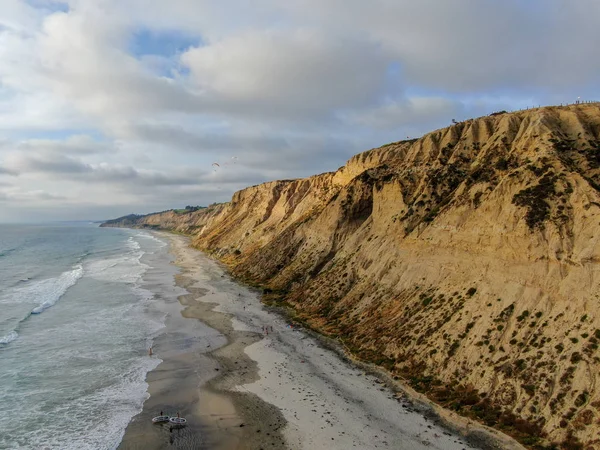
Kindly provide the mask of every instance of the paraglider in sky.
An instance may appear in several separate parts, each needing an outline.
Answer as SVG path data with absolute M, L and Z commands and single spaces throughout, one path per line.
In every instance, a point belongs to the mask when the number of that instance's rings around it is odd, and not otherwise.
M 216 173 L 218 169 L 220 170 L 224 170 L 229 166 L 232 164 L 236 164 L 238 157 L 236 156 L 232 156 L 232 157 L 224 162 L 221 163 L 215 162 L 212 163 L 212 168 L 215 173 Z

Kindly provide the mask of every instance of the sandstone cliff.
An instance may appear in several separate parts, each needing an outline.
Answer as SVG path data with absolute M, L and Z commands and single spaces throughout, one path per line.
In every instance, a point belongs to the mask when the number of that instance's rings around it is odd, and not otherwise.
M 415 140 L 395 143 L 354 156 L 341 170 L 299 180 L 269 182 L 237 192 L 231 202 L 188 214 L 165 213 L 139 218 L 136 226 L 158 226 L 191 234 L 194 245 L 226 261 L 235 275 L 265 288 L 267 299 L 293 307 L 299 320 L 340 340 L 355 354 L 383 366 L 441 404 L 510 433 L 532 447 L 556 442 L 565 448 L 578 448 L 577 440 L 600 450 L 600 351 L 599 269 L 600 247 L 600 105 L 586 104 L 499 114 L 466 121 Z

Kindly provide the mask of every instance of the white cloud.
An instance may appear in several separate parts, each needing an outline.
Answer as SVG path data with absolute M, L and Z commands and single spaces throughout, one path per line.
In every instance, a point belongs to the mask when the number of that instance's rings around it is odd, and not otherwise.
M 398 101 L 388 101 L 381 105 L 370 109 L 366 109 L 354 114 L 350 115 L 348 119 L 366 127 L 386 129 L 397 128 L 401 126 L 406 127 L 422 126 L 440 120 L 444 120 L 448 123 L 459 114 L 462 115 L 463 106 L 458 102 L 449 100 L 442 97 L 414 97 Z
M 14 32 L 25 34 L 31 33 L 39 24 L 43 13 L 30 6 L 25 2 L 18 0 L 2 0 L 2 8 L 0 8 L 0 28 L 6 28 Z
M 254 31 L 236 35 L 213 44 L 192 49 L 182 55 L 182 61 L 190 68 L 193 80 L 203 93 L 229 102 L 252 106 L 257 109 L 271 108 L 290 111 L 299 110 L 319 114 L 338 108 L 353 107 L 371 103 L 382 91 L 386 62 L 377 47 L 365 42 L 333 37 L 315 30 L 302 29 L 291 31 Z
M 18 175 L 18 172 L 5 167 L 0 166 L 0 175 L 5 175 L 14 176 Z
M 51 215 L 90 208 L 115 202 L 148 210 L 165 208 L 169 202 L 204 203 L 226 199 L 235 188 L 277 177 L 291 178 L 336 168 L 357 151 L 426 131 L 451 122 L 495 110 L 591 97 L 599 90 L 600 59 L 595 58 L 600 4 L 594 0 L 546 0 L 490 2 L 475 0 L 425 0 L 418 2 L 406 0 L 292 0 L 288 1 L 138 0 L 3 0 L 0 12 L 0 177 L 12 185 L 3 185 L 1 221 L 18 212 L 18 196 Z M 193 46 L 166 53 L 146 49 L 142 31 L 158 36 L 180 33 L 190 37 Z M 209 164 L 236 155 L 241 159 L 236 167 L 213 175 Z M 53 201 L 54 210 L 43 209 L 44 202 Z
M 483 92 L 493 89 L 558 89 L 572 88 L 574 83 L 585 84 L 598 82 L 595 74 L 600 67 L 598 58 L 589 58 L 595 53 L 595 43 L 600 37 L 597 19 L 600 13 L 600 3 L 594 0 L 571 2 L 567 0 L 544 0 L 524 2 L 517 0 L 494 2 L 474 0 L 443 1 L 439 0 L 377 0 L 370 2 L 358 0 L 298 0 L 280 3 L 291 17 L 325 28 L 365 36 L 382 46 L 390 58 L 400 62 L 408 83 L 461 92 Z
M 113 144 L 106 142 L 98 142 L 88 135 L 82 134 L 69 135 L 65 140 L 39 139 L 33 139 L 25 140 L 15 144 L 15 150 L 22 154 L 39 151 L 53 153 L 58 157 L 66 154 L 83 155 L 104 154 L 117 152 L 117 150 Z M 10 147 L 10 144 L 3 144 L 7 147 Z
M 40 201 L 44 202 L 53 201 L 59 201 L 66 200 L 66 197 L 55 195 L 43 190 L 23 190 L 19 188 L 7 188 L 9 189 L 0 190 L 0 202 L 36 202 Z

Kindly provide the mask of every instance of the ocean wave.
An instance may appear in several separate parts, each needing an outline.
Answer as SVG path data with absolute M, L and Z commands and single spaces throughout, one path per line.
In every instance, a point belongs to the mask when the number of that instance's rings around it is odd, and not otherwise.
M 151 291 L 147 289 L 143 288 L 138 284 L 137 283 L 131 288 L 135 295 L 141 300 L 143 304 L 147 304 L 147 303 L 155 298 L 155 294 Z
M 153 358 L 141 358 L 136 361 L 135 365 L 122 375 L 117 383 L 97 391 L 85 398 L 76 400 L 80 405 L 76 406 L 78 410 L 90 410 L 90 418 L 97 411 L 107 411 L 101 414 L 101 421 L 96 418 L 84 420 L 84 428 L 85 432 L 71 437 L 71 442 L 63 448 L 69 449 L 96 448 L 109 443 L 116 448 L 122 439 L 126 428 L 132 417 L 141 412 L 144 401 L 148 398 L 146 376 L 148 372 L 154 369 L 160 364 L 161 360 Z M 113 405 L 120 405 L 117 411 L 113 410 Z
M 139 233 L 135 236 L 152 240 L 157 242 L 163 247 L 167 245 L 167 243 L 160 239 L 150 234 L 146 233 Z
M 148 269 L 149 266 L 140 262 L 141 251 L 139 255 L 124 255 L 119 257 L 94 261 L 90 261 L 86 266 L 86 277 L 92 278 L 97 280 L 106 281 L 128 283 L 136 283 Z
M 144 357 L 129 361 L 130 366 L 117 378 L 110 372 L 106 373 L 107 378 L 101 383 L 91 385 L 89 391 L 70 399 L 60 406 L 53 408 L 53 415 L 68 417 L 76 411 L 78 420 L 65 422 L 53 420 L 46 415 L 39 417 L 41 425 L 30 431 L 27 435 L 25 448 L 58 448 L 66 450 L 80 450 L 113 449 L 117 448 L 131 419 L 142 410 L 144 401 L 148 398 L 146 376 L 148 372 L 156 368 L 162 361 L 157 358 Z M 28 420 L 18 411 L 5 422 L 7 427 L 13 425 L 16 429 L 20 424 L 17 419 Z M 8 444 L 6 448 L 15 448 L 9 436 L 4 443 L 0 435 L 0 448 L 5 448 L 2 444 Z
M 126 243 L 127 247 L 135 251 L 140 250 L 141 248 L 140 244 L 132 237 L 129 237 L 129 238 Z
M 140 261 L 145 252 L 141 248 L 140 244 L 131 236 L 126 242 L 126 247 L 130 250 L 125 253 L 117 256 L 106 258 L 88 260 L 86 267 L 86 276 L 97 280 L 127 283 L 135 283 L 139 281 L 143 275 L 150 267 Z
M 14 330 L 4 336 L 0 337 L 0 345 L 6 345 L 12 342 L 18 338 L 18 333 Z
M 21 247 L 15 247 L 13 248 L 7 248 L 9 249 L 0 250 L 0 257 L 4 257 L 8 256 Z
M 0 427 L 0 448 L 58 448 L 70 450 L 116 449 L 130 420 L 142 410 L 144 401 L 148 398 L 146 375 L 161 362 L 156 356 L 148 358 L 147 349 L 164 329 L 165 314 L 153 306 L 155 293 L 145 287 L 142 278 L 149 267 L 142 258 L 149 249 L 157 249 L 159 244 L 137 236 L 128 242 L 128 235 L 117 240 L 113 238 L 99 241 L 93 252 L 82 255 L 83 260 L 70 259 L 81 255 L 82 251 L 70 251 L 68 265 L 57 268 L 52 280 L 25 270 L 10 280 L 16 282 L 26 276 L 34 279 L 17 283 L 0 294 L 0 302 L 6 305 L 0 340 L 13 342 L 0 345 L 0 354 L 12 357 L 11 364 L 0 365 L 0 378 L 9 373 L 9 383 L 0 386 L 0 394 L 7 409 L 13 411 Z M 70 279 L 76 286 L 67 295 L 73 294 L 77 286 L 90 285 L 83 302 L 76 302 L 73 309 L 67 307 L 69 297 L 60 298 L 59 284 L 69 290 L 67 273 L 78 268 L 73 264 L 80 264 L 81 280 Z M 33 307 L 40 307 L 56 296 L 59 302 L 54 310 L 40 317 L 29 313 Z M 63 420 L 74 416 L 77 420 Z M 52 297 L 49 290 L 57 295 Z
M 53 279 L 43 280 L 38 283 L 34 286 L 35 288 L 31 293 L 42 300 L 37 307 L 32 310 L 30 314 L 39 314 L 56 304 L 56 303 L 66 292 L 69 288 L 76 284 L 79 279 L 83 276 L 84 271 L 82 265 L 78 264 L 70 271 L 64 272 L 58 277 Z

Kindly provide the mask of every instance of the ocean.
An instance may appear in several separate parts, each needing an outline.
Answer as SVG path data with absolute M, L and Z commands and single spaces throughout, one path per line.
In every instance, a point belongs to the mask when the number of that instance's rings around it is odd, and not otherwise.
M 147 351 L 163 328 L 167 314 L 156 307 L 153 301 L 157 294 L 144 287 L 144 274 L 162 263 L 166 275 L 172 280 L 173 273 L 168 273 L 170 257 L 166 243 L 145 231 L 108 228 L 99 228 L 97 224 L 70 223 L 57 225 L 0 225 L 0 403 L 4 417 L 0 422 L 0 449 L 113 449 L 117 447 L 131 418 L 140 412 L 147 395 L 146 374 L 161 362 L 156 356 L 150 357 Z

